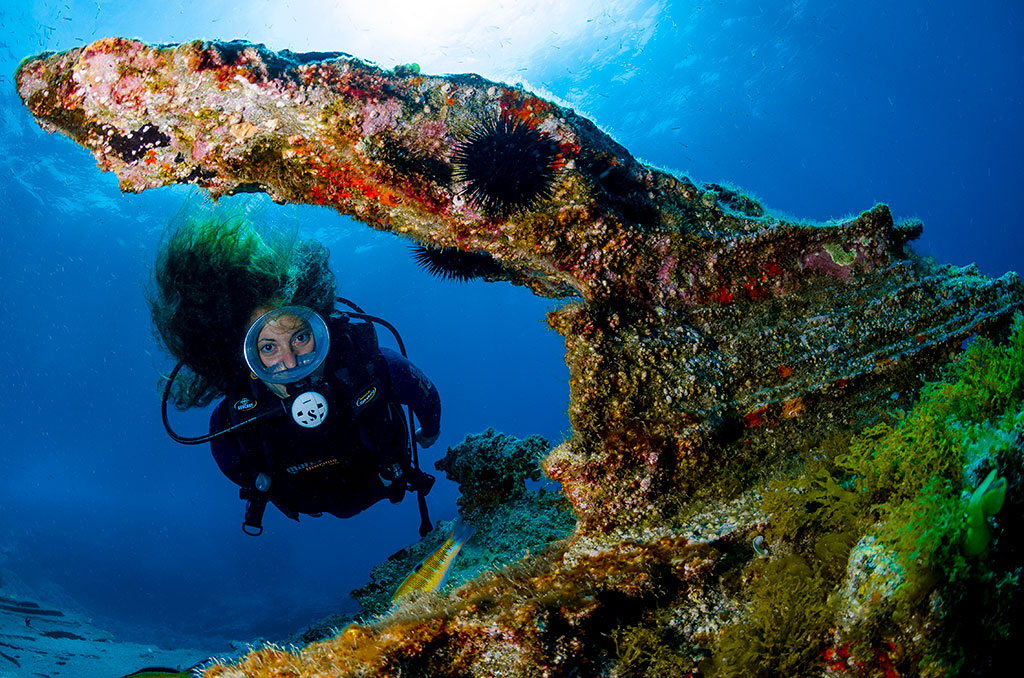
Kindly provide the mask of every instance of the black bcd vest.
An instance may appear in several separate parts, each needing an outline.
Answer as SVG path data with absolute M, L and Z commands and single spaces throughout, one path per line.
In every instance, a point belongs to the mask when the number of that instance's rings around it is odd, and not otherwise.
M 232 454 L 214 454 L 224 473 L 242 486 L 241 496 L 248 500 L 245 527 L 261 531 L 261 515 L 268 500 L 294 520 L 301 513 L 316 515 L 325 512 L 344 517 L 356 514 L 382 498 L 383 487 L 377 475 L 380 468 L 397 460 L 406 469 L 410 464 L 410 442 L 404 409 L 390 400 L 391 385 L 386 360 L 380 351 L 374 324 L 336 311 L 327 320 L 332 343 L 324 365 L 323 377 L 314 389 L 328 401 L 327 419 L 315 428 L 304 428 L 293 420 L 290 409 L 297 392 L 282 400 L 257 379 L 229 390 L 221 406 L 222 420 L 233 424 L 269 410 L 280 411 L 226 437 L 235 439 Z

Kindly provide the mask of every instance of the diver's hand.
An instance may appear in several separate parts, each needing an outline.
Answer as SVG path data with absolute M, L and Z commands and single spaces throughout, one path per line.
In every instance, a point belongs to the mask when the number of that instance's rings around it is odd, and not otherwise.
M 433 445 L 439 437 L 440 431 L 432 436 L 428 437 L 424 435 L 421 428 L 417 428 L 415 435 L 417 443 L 423 448 L 427 448 Z

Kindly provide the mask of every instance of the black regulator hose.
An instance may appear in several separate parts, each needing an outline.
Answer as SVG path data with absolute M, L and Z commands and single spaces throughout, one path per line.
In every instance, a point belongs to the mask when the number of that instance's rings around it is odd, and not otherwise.
M 179 435 L 172 429 L 169 421 L 167 407 L 173 383 L 180 369 L 184 366 L 184 362 L 179 362 L 173 369 L 167 379 L 167 383 L 164 389 L 161 405 L 161 413 L 164 426 L 169 436 L 175 441 L 182 444 L 199 444 L 207 442 L 219 436 L 232 432 L 266 417 L 278 415 L 279 411 L 271 409 L 215 432 L 196 437 L 187 437 Z

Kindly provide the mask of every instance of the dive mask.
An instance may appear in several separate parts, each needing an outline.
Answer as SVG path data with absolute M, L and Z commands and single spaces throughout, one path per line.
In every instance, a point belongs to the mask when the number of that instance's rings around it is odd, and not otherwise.
M 244 358 L 252 373 L 259 379 L 269 384 L 289 384 L 302 380 L 314 373 L 323 363 L 329 350 L 330 336 L 324 319 L 313 310 L 303 306 L 284 306 L 270 311 L 260 316 L 250 327 L 246 334 L 244 342 Z

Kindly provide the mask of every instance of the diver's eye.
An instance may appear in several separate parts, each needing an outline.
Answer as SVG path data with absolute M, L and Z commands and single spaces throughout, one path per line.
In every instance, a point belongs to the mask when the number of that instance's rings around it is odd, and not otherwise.
M 308 343 L 312 338 L 311 333 L 307 331 L 300 331 L 293 336 L 293 342 L 298 345 L 302 345 Z
M 276 348 L 276 344 L 271 342 L 267 342 L 259 345 L 259 350 L 261 353 L 269 355 L 275 352 Z

